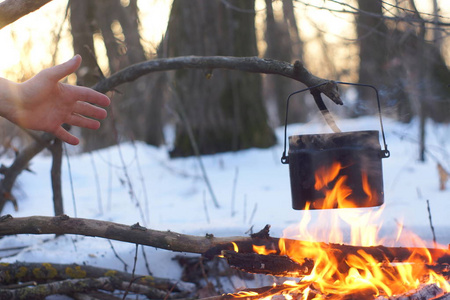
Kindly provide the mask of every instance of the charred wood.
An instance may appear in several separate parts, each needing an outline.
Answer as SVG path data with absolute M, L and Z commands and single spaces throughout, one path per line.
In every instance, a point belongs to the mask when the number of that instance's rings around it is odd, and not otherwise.
M 314 262 L 310 259 L 305 259 L 305 263 L 301 264 L 294 261 L 287 256 L 273 255 L 262 255 L 255 253 L 238 253 L 234 251 L 225 250 L 221 253 L 230 266 L 245 272 L 261 274 L 268 274 L 276 276 L 295 277 L 309 275 L 314 267 Z
M 450 294 L 444 294 L 443 290 L 435 284 L 428 284 L 422 286 L 418 289 L 409 291 L 401 295 L 393 296 L 390 297 L 382 296 L 377 297 L 376 300 L 422 300 L 435 299 L 446 300 L 450 299 Z
M 276 256 L 280 257 L 279 238 L 271 238 L 266 233 L 255 238 L 247 237 L 225 237 L 217 238 L 211 235 L 207 235 L 203 237 L 185 235 L 169 231 L 165 232 L 148 229 L 140 226 L 130 226 L 104 221 L 74 218 L 64 215 L 56 217 L 42 217 L 38 216 L 23 218 L 14 218 L 10 216 L 4 216 L 0 218 L 0 235 L 27 234 L 74 234 L 97 237 L 101 237 L 115 240 L 146 245 L 174 251 L 204 254 L 207 259 L 221 254 L 223 250 L 234 250 L 234 245 L 238 245 L 239 253 L 252 253 L 247 259 L 258 257 L 256 264 L 253 268 L 253 272 L 260 272 L 269 273 L 268 267 L 270 263 L 265 264 L 263 269 L 254 267 L 261 263 L 262 258 L 254 255 L 253 246 L 263 246 Z M 401 262 L 413 257 L 422 261 L 438 272 L 448 273 L 449 250 L 443 249 L 410 248 L 377 246 L 371 247 L 364 247 L 336 244 L 318 243 L 322 249 L 334 255 L 337 261 L 343 261 L 346 256 L 353 255 L 361 258 L 361 250 L 380 262 Z M 310 244 L 301 241 L 285 239 L 283 241 L 287 248 L 292 247 L 308 247 Z M 308 257 L 306 268 L 310 266 L 315 257 Z M 298 274 L 305 273 L 305 265 L 301 265 Z M 348 266 L 344 265 L 338 267 L 344 270 Z M 239 268 L 246 268 L 233 264 Z M 280 273 L 276 269 L 273 273 Z M 430 252 L 430 257 L 425 253 Z
M 413 247 L 409 248 L 403 247 L 388 247 L 380 245 L 376 246 L 357 246 L 341 244 L 317 242 L 317 246 L 329 253 L 333 253 L 337 259 L 341 259 L 350 254 L 360 257 L 359 251 L 363 251 L 367 254 L 372 256 L 376 261 L 383 262 L 403 262 L 413 257 L 421 261 L 432 264 L 434 263 L 443 265 L 450 264 L 450 250 L 439 248 L 423 248 Z M 279 245 L 280 239 L 271 237 L 264 239 L 251 239 L 236 241 L 235 243 L 239 249 L 239 253 L 254 253 L 253 246 L 264 246 L 268 249 L 273 250 L 275 254 L 280 254 L 280 250 Z M 207 257 L 210 257 L 221 254 L 222 250 L 233 250 L 235 246 L 231 243 L 218 245 L 210 249 L 203 254 Z M 300 247 L 305 247 L 309 244 L 299 240 L 283 239 L 286 248 L 294 249 Z
M 238 246 L 240 253 L 254 253 L 253 246 L 263 246 L 267 249 L 273 250 L 273 254 L 280 254 L 279 242 L 281 238 L 274 238 L 266 236 L 262 238 L 242 237 L 215 237 L 209 234 L 202 237 L 182 234 L 169 231 L 158 231 L 139 226 L 131 226 L 105 221 L 77 218 L 71 218 L 66 215 L 55 217 L 36 216 L 17 218 L 7 215 L 0 217 L 0 235 L 31 234 L 72 234 L 105 238 L 180 252 L 186 252 L 203 254 L 207 259 L 221 254 L 222 250 L 234 250 L 234 244 Z M 360 250 L 364 252 L 380 262 L 401 262 L 413 257 L 431 265 L 439 264 L 444 266 L 450 264 L 450 250 L 438 248 L 411 248 L 376 246 L 368 247 L 318 242 L 319 246 L 329 253 L 333 253 L 339 260 L 350 254 L 360 257 Z M 283 239 L 286 248 L 305 247 L 309 244 L 298 240 Z

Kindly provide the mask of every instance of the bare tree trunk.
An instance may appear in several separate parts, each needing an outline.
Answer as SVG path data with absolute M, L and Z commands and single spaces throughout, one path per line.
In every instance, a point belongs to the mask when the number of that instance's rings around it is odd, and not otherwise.
M 54 210 L 55 216 L 60 215 L 64 213 L 62 192 L 61 175 L 62 159 L 63 151 L 62 142 L 60 139 L 56 138 L 51 146 L 49 147 L 52 154 L 52 158 L 51 177 L 53 196 Z
M 293 9 L 292 0 L 283 0 L 283 21 L 278 21 L 274 13 L 271 0 L 266 0 L 266 26 L 265 37 L 267 48 L 264 57 L 285 61 L 292 61 L 292 59 L 302 59 L 302 45 L 294 13 L 289 9 Z M 265 90 L 268 106 L 276 111 L 272 116 L 272 124 L 277 127 L 284 122 L 286 111 L 286 98 L 292 92 L 299 89 L 299 85 L 282 77 L 274 76 L 268 76 L 264 78 Z M 303 108 L 304 98 L 302 94 L 295 99 L 290 106 L 290 117 L 287 122 L 301 122 L 306 121 L 307 113 Z
M 419 29 L 417 41 L 417 48 L 415 54 L 413 66 L 412 68 L 416 70 L 417 81 L 416 85 L 418 106 L 419 110 L 418 112 L 419 118 L 419 160 L 423 162 L 425 161 L 426 143 L 425 141 L 426 137 L 426 123 L 428 112 L 428 107 L 427 103 L 430 96 L 427 91 L 429 79 L 429 69 L 427 65 L 423 63 L 422 58 L 429 58 L 429 52 L 425 42 L 426 29 L 424 23 L 422 23 Z M 416 7 L 414 0 L 408 0 L 415 13 L 415 17 L 419 20 L 421 20 L 421 16 Z
M 75 53 L 80 53 L 83 57 L 83 65 L 79 72 L 79 84 L 91 86 L 101 79 L 95 59 L 95 51 L 93 41 L 93 35 L 100 32 L 107 52 L 110 72 L 115 72 L 130 65 L 147 60 L 145 52 L 140 42 L 137 0 L 132 0 L 126 7 L 118 0 L 84 1 L 71 1 L 71 19 Z M 152 103 L 152 92 L 146 79 L 142 78 L 123 88 L 114 95 L 110 111 L 114 118 L 109 118 L 102 122 L 101 128 L 94 133 L 89 130 L 82 130 L 82 135 L 84 140 L 83 151 L 90 151 L 117 143 L 116 138 L 135 139 L 145 140 L 148 131 L 162 128 L 161 118 L 148 118 L 147 114 L 150 106 L 159 115 L 161 111 L 162 105 L 157 106 L 160 102 Z M 163 142 L 162 135 L 158 135 L 150 141 L 153 145 L 159 145 Z
M 98 9 L 98 5 L 96 1 L 84 0 L 70 0 L 70 18 L 74 52 L 81 55 L 83 59 L 82 64 L 77 73 L 77 84 L 85 86 L 93 86 L 101 79 L 96 60 L 93 36 L 98 30 L 95 16 Z M 86 151 L 97 149 L 101 146 L 104 147 L 114 145 L 116 141 L 111 129 L 111 117 L 103 122 L 99 130 L 94 131 L 87 129 L 81 129 L 83 144 L 83 150 Z M 110 112 L 110 107 L 107 111 Z
M 383 68 L 387 58 L 387 46 L 386 42 L 387 34 L 387 28 L 382 18 L 377 17 L 382 15 L 382 2 L 376 1 L 358 0 L 358 4 L 359 8 L 362 12 L 357 16 L 357 34 L 360 51 L 359 82 L 365 84 L 371 84 L 380 87 L 383 85 L 384 72 Z M 358 89 L 360 105 L 360 113 L 376 113 L 376 101 L 372 90 L 368 89 Z
M 194 71 L 178 71 L 174 76 L 174 88 L 176 92 L 172 97 L 177 97 L 181 102 L 201 154 L 213 153 L 227 151 L 234 151 L 251 147 L 267 147 L 274 144 L 275 138 L 272 130 L 267 123 L 267 115 L 263 104 L 261 90 L 261 77 L 248 74 L 217 71 L 213 73 L 206 69 L 202 72 Z M 176 0 L 173 4 L 168 29 L 168 56 L 189 55 L 216 55 L 257 56 L 256 39 L 254 21 L 254 1 L 242 0 L 232 1 L 233 9 L 226 6 L 222 2 L 204 0 L 182 1 Z M 171 154 L 175 156 L 193 155 L 193 151 L 185 124 L 178 124 L 176 135 L 175 147 Z
M 78 84 L 85 86 L 91 86 L 98 82 L 99 78 L 98 77 L 97 66 L 95 56 L 95 50 L 93 38 L 93 35 L 96 30 L 94 23 L 95 13 L 96 9 L 94 4 L 95 3 L 89 0 L 70 0 L 70 18 L 74 52 L 81 55 L 84 58 L 81 66 L 77 73 Z
M 298 60 L 303 60 L 303 42 L 300 37 L 300 31 L 298 27 L 294 9 L 293 0 L 282 0 L 283 4 L 283 12 L 284 20 L 288 23 L 289 33 L 290 38 L 292 42 L 292 51 L 291 49 L 293 59 Z
M 435 46 L 440 50 L 442 46 L 442 33 L 441 29 L 438 24 L 440 20 L 440 10 L 439 5 L 437 0 L 432 0 L 433 11 L 433 15 L 434 15 L 433 20 L 436 25 L 435 26 L 432 30 L 433 30 L 433 40 Z

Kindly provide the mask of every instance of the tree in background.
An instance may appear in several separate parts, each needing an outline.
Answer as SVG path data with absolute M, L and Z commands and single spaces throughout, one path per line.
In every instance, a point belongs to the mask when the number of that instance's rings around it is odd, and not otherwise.
M 359 56 L 360 60 L 358 73 L 359 83 L 370 84 L 380 87 L 385 84 L 383 75 L 385 66 L 387 59 L 387 27 L 382 17 L 382 1 L 376 1 L 358 0 L 359 13 L 356 16 L 357 41 L 359 48 Z M 376 112 L 376 102 L 372 89 L 358 89 L 359 100 L 359 113 Z
M 263 57 L 291 61 L 305 56 L 308 68 L 322 76 L 347 81 L 375 84 L 382 93 L 383 106 L 400 120 L 408 123 L 415 116 L 440 122 L 448 122 L 450 73 L 445 61 L 448 57 L 444 51 L 450 26 L 447 19 L 438 16 L 438 0 L 428 1 L 434 6 L 433 13 L 423 13 L 416 9 L 413 0 L 399 2 L 377 1 L 354 1 L 355 5 L 342 1 L 327 1 L 318 7 L 313 1 L 284 0 L 275 2 L 266 1 L 266 9 L 257 12 L 266 15 L 265 35 L 257 42 L 265 42 L 267 46 Z M 230 95 L 239 91 L 235 86 L 243 80 L 234 80 L 233 72 L 214 72 L 208 81 L 211 72 L 207 70 L 194 82 L 214 82 L 214 93 L 223 95 L 227 90 L 229 102 L 212 100 L 213 106 L 218 107 L 224 112 L 218 113 L 208 106 L 202 107 L 180 99 L 188 95 L 176 83 L 181 74 L 201 74 L 199 71 L 181 71 L 163 74 L 152 74 L 138 83 L 119 86 L 120 94 L 115 92 L 111 116 L 103 125 L 100 133 L 93 138 L 87 132 L 83 132 L 85 151 L 114 144 L 118 138 L 143 140 L 155 146 L 163 143 L 162 127 L 167 121 L 163 107 L 168 104 L 178 112 L 185 111 L 187 116 L 176 129 L 181 133 L 188 123 L 192 126 L 194 137 L 200 144 L 211 137 L 220 149 L 228 149 L 222 145 L 230 144 L 231 149 L 240 149 L 243 142 L 253 140 L 247 136 L 241 138 L 251 123 L 244 124 L 242 112 L 247 109 L 258 111 L 262 104 L 256 109 Z M 125 66 L 155 57 L 140 44 L 140 28 L 137 1 L 102 0 L 92 1 L 70 1 L 75 51 L 83 55 L 84 61 L 78 76 L 79 83 L 90 86 L 99 81 L 99 74 L 92 51 L 97 56 L 102 55 L 95 46 L 100 42 L 105 45 L 108 63 L 104 71 L 107 76 Z M 241 8 L 239 2 L 214 0 L 207 4 L 212 9 L 202 28 L 192 29 L 192 39 L 204 36 L 208 41 L 202 41 L 203 49 L 194 49 L 189 39 L 184 40 L 185 49 L 177 50 L 173 45 L 183 39 L 172 26 L 159 48 L 158 57 L 165 57 L 187 53 L 207 53 L 238 56 L 234 40 L 247 32 L 241 24 L 239 29 L 229 24 L 239 24 L 238 15 L 243 16 L 254 30 L 254 15 L 249 14 L 249 8 Z M 282 83 L 282 79 L 264 75 L 264 82 L 258 85 L 265 90 L 253 94 L 255 98 L 264 98 L 265 103 L 277 108 L 271 114 L 274 126 L 284 117 L 285 96 L 292 90 L 298 89 Z M 231 142 L 222 142 L 213 130 L 202 131 L 195 127 L 200 120 L 189 118 L 189 109 L 196 111 L 212 111 L 210 118 L 215 122 L 202 122 L 202 126 L 220 126 L 229 129 L 222 132 Z M 348 30 L 331 34 L 327 19 L 314 17 L 314 12 L 327 11 L 341 19 L 353 13 L 354 19 L 348 18 Z M 360 89 L 360 98 L 370 100 L 360 102 L 360 107 L 368 107 L 375 103 L 371 90 Z M 188 12 L 194 17 L 182 16 L 185 21 L 180 27 L 198 27 L 201 19 L 194 20 L 201 12 Z M 309 20 L 317 25 L 302 30 L 303 48 L 295 18 L 303 25 Z M 191 144 L 192 138 L 187 142 L 186 135 L 177 134 L 177 144 Z M 303 121 L 303 117 L 291 116 L 290 120 Z M 233 89 L 224 88 L 232 78 Z M 255 50 L 245 52 L 245 56 L 256 55 Z M 337 72 L 327 66 L 335 63 Z M 356 49 L 360 52 L 353 50 L 345 52 L 341 49 Z M 340 33 L 344 38 L 340 40 L 336 38 Z M 322 51 L 326 46 L 333 51 Z M 244 42 L 256 41 L 253 37 Z M 309 48 L 314 42 L 314 51 Z M 260 140 L 253 145 L 261 145 Z
M 176 136 L 174 148 L 171 153 L 174 156 L 185 156 L 194 154 L 192 146 L 193 141 L 197 144 L 199 153 L 206 154 L 244 149 L 252 147 L 268 147 L 274 145 L 276 141 L 273 131 L 268 125 L 267 116 L 262 97 L 262 85 L 261 76 L 241 72 L 217 70 L 213 73 L 209 71 L 180 70 L 175 72 L 170 84 L 172 88 L 171 102 L 179 113 L 180 119 L 176 127 Z M 256 41 L 254 1 L 244 0 L 235 0 L 226 2 L 203 0 L 193 0 L 189 1 L 175 0 L 172 7 L 167 32 L 167 52 L 170 57 L 190 55 L 208 56 L 217 55 L 242 57 L 258 55 Z
M 272 0 L 265 0 L 266 8 L 266 23 L 265 34 L 266 50 L 263 57 L 284 61 L 291 62 L 295 60 L 303 61 L 303 42 L 301 41 L 293 4 L 292 0 L 282 0 L 282 10 L 277 12 L 273 9 Z M 278 76 L 270 75 L 264 77 L 264 88 L 266 101 L 269 108 L 273 111 L 271 117 L 271 123 L 275 126 L 279 126 L 284 123 L 286 104 L 286 98 L 290 93 L 303 87 L 289 79 Z M 297 123 L 306 121 L 308 113 L 304 105 L 304 93 L 291 103 L 289 110 L 290 120 Z
M 83 64 L 77 74 L 79 85 L 92 86 L 101 79 L 96 60 L 94 41 L 96 35 L 103 42 L 107 53 L 109 73 L 114 73 L 127 66 L 147 60 L 147 56 L 141 43 L 137 1 L 132 0 L 125 4 L 118 0 L 100 0 L 96 1 L 82 0 L 70 1 L 70 6 L 74 53 L 80 53 L 83 58 Z M 112 105 L 109 113 L 111 117 L 103 124 L 100 130 L 94 133 L 83 129 L 84 150 L 88 151 L 116 144 L 119 137 L 144 140 L 150 144 L 158 146 L 163 143 L 161 111 L 160 100 L 152 98 L 153 92 L 147 78 L 142 78 L 120 88 L 118 93 L 114 93 Z M 147 114 L 151 115 L 150 119 Z
M 121 95 L 114 94 L 111 117 L 94 136 L 88 131 L 83 132 L 86 151 L 111 145 L 117 142 L 117 136 L 124 136 L 145 141 L 150 144 L 159 145 L 163 142 L 163 107 L 166 99 L 183 116 L 177 126 L 175 145 L 172 155 L 192 155 L 192 143 L 198 143 L 200 153 L 212 153 L 256 147 L 267 147 L 275 144 L 275 137 L 267 121 L 267 114 L 263 103 L 261 76 L 236 72 L 216 71 L 212 74 L 199 71 L 183 70 L 176 72 L 167 86 L 168 76 L 158 74 L 150 78 L 143 78 L 120 89 Z M 254 1 L 236 1 L 225 4 L 215 1 L 174 1 L 166 35 L 158 51 L 158 57 L 189 55 L 210 55 L 257 56 L 255 22 Z M 74 51 L 86 58 L 78 74 L 79 83 L 88 86 L 94 85 L 99 79 L 99 74 L 95 59 L 94 37 L 101 37 L 107 51 L 109 70 L 112 73 L 122 68 L 147 59 L 140 41 L 139 31 L 138 8 L 135 0 L 125 6 L 118 0 L 104 0 L 96 1 L 79 0 L 70 2 Z M 187 129 L 192 129 L 193 135 L 189 136 Z M 166 89 L 172 90 L 173 94 L 167 93 Z

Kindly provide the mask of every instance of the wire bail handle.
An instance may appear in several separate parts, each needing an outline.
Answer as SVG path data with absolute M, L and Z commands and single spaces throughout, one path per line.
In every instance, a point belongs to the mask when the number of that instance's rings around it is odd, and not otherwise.
M 390 157 L 390 153 L 388 149 L 387 150 L 387 145 L 384 130 L 381 111 L 381 106 L 378 91 L 376 87 L 372 85 L 355 83 L 341 82 L 334 82 L 337 84 L 352 85 L 372 88 L 375 91 L 377 100 L 378 112 L 380 123 L 382 138 L 384 146 L 384 150 L 381 150 L 381 158 L 386 158 Z M 296 91 L 290 94 L 287 99 L 286 108 L 285 120 L 284 137 L 284 150 L 282 154 L 281 161 L 282 164 L 289 164 L 289 158 L 286 154 L 287 126 L 288 114 L 289 104 L 290 98 L 294 95 L 310 90 L 317 88 L 328 83 L 329 82 L 325 82 L 320 84 Z

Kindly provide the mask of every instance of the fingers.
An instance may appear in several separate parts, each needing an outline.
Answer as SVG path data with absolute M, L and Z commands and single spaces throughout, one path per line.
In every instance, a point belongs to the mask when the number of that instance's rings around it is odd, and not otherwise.
M 101 126 L 99 121 L 75 114 L 72 114 L 69 118 L 66 123 L 70 125 L 96 130 Z M 80 142 L 78 138 L 70 133 L 61 126 L 59 126 L 53 133 L 56 137 L 67 143 L 72 145 L 76 145 Z
M 66 62 L 44 70 L 41 72 L 44 72 L 47 77 L 51 80 L 56 81 L 58 81 L 71 74 L 76 71 L 79 67 L 81 63 L 81 59 L 82 60 L 80 55 L 75 55 L 73 58 Z
M 101 120 L 105 119 L 107 115 L 107 113 L 105 109 L 95 106 L 86 102 L 78 101 L 77 101 L 74 107 L 73 113 L 87 117 Z
M 94 104 L 104 107 L 109 106 L 111 102 L 109 98 L 105 95 L 94 90 L 86 87 L 78 86 L 68 86 L 72 89 L 72 93 L 76 94 L 77 96 L 77 100 L 82 101 L 88 102 Z
M 79 127 L 91 129 L 95 130 L 99 128 L 101 123 L 97 120 L 92 119 L 76 114 L 72 114 L 68 119 L 66 122 L 67 124 Z
M 79 144 L 79 139 L 67 131 L 61 126 L 59 126 L 53 133 L 56 137 L 67 143 L 72 145 L 76 145 Z

